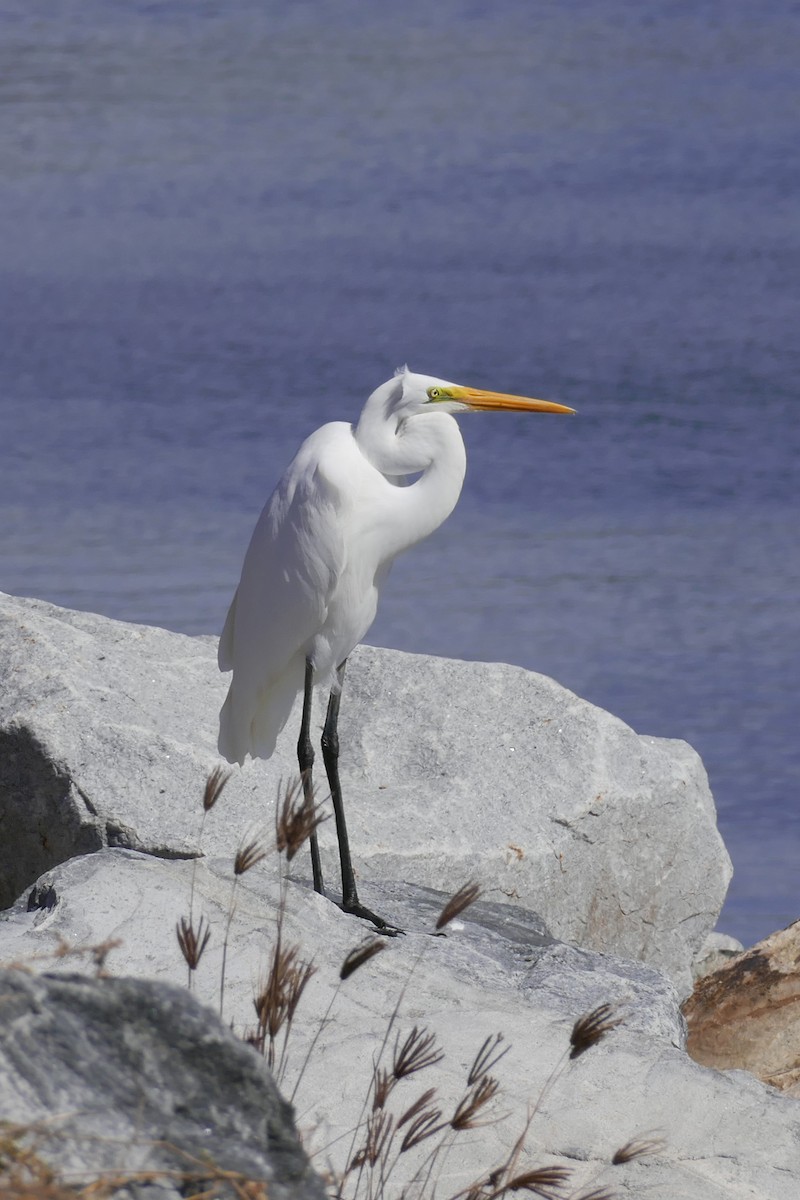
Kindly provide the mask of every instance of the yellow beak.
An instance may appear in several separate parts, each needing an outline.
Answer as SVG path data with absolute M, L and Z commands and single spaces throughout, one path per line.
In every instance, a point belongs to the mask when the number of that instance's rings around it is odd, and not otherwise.
M 465 404 L 472 409 L 480 411 L 492 411 L 503 410 L 574 414 L 575 410 L 559 403 L 543 400 L 499 393 L 458 386 L 449 388 L 449 394 L 451 398 Z

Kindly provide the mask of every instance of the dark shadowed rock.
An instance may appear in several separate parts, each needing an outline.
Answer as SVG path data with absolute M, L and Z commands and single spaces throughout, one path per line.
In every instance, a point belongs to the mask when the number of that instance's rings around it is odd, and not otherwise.
M 322 1182 L 311 1169 L 295 1133 L 291 1108 L 281 1097 L 261 1058 L 179 988 L 133 979 L 31 976 L 21 970 L 0 970 L 0 1118 L 19 1126 L 37 1126 L 36 1153 L 62 1171 L 88 1179 L 103 1171 L 157 1183 L 163 1197 L 203 1193 L 206 1183 L 215 1185 L 214 1195 L 233 1197 L 244 1193 L 223 1182 L 222 1172 L 236 1172 L 245 1180 L 263 1181 L 274 1200 L 323 1200 Z

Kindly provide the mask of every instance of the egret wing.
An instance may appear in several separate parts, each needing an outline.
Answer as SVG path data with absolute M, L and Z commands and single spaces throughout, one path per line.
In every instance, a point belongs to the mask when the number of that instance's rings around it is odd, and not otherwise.
M 315 635 L 324 623 L 329 601 L 344 566 L 345 548 L 338 512 L 338 492 L 320 466 L 320 458 L 336 439 L 337 425 L 323 427 L 304 443 L 261 514 L 245 557 L 241 578 L 225 624 L 219 650 L 220 668 L 234 670 L 229 693 L 221 717 L 220 750 L 231 761 L 242 761 L 247 753 L 268 757 L 303 679 L 304 663 Z

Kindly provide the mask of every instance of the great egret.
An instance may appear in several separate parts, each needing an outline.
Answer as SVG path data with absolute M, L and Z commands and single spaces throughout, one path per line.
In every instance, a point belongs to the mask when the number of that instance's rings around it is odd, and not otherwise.
M 459 499 L 466 468 L 465 446 L 453 415 L 479 409 L 565 413 L 575 411 L 557 403 L 473 389 L 409 371 L 406 366 L 371 394 L 355 427 L 343 422 L 327 423 L 307 438 L 282 476 L 256 524 L 219 644 L 219 669 L 234 672 L 220 716 L 219 751 L 229 762 L 243 764 L 247 755 L 269 759 L 299 691 L 304 697 L 297 754 L 307 798 L 312 796 L 311 770 L 314 758 L 310 729 L 313 684 L 324 684 L 330 692 L 321 745 L 335 813 L 341 868 L 343 910 L 371 920 L 379 929 L 387 924 L 359 902 L 350 853 L 338 769 L 338 717 L 346 660 L 374 621 L 381 587 L 396 556 L 431 534 L 449 516 Z M 323 881 L 315 834 L 311 838 L 314 888 L 323 894 Z

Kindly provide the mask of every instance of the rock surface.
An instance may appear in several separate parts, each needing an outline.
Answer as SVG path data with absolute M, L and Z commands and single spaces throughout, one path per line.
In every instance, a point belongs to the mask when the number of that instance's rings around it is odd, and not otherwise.
M 616 1196 L 654 1200 L 794 1200 L 800 1190 L 800 1106 L 742 1072 L 723 1075 L 688 1058 L 678 995 L 686 992 L 692 953 L 713 925 L 730 873 L 701 764 L 688 746 L 644 737 L 544 678 L 514 668 L 449 662 L 362 648 L 353 657 L 341 727 L 349 815 L 363 901 L 407 929 L 342 983 L 337 967 L 370 929 L 309 889 L 306 851 L 294 859 L 290 881 L 275 850 L 234 882 L 232 858 L 245 833 L 271 843 L 278 782 L 294 774 L 294 728 L 283 738 L 273 761 L 235 771 L 200 832 L 201 794 L 215 754 L 216 716 L 226 686 L 215 670 L 215 639 L 190 638 L 9 598 L 1 601 L 0 867 L 11 907 L 0 915 L 0 961 L 19 965 L 0 995 L 11 1023 L 0 1112 L 31 1123 L 46 1114 L 77 1114 L 47 1155 L 77 1170 L 164 1167 L 161 1141 L 235 1171 L 268 1175 L 296 1195 L 318 1186 L 297 1151 L 255 1051 L 228 1036 L 218 1018 L 244 1038 L 254 1032 L 256 1005 L 276 943 L 313 965 L 286 1040 L 278 1033 L 273 1068 L 317 1169 L 338 1175 L 362 1144 L 374 1071 L 391 1064 L 398 1041 L 415 1026 L 436 1038 L 443 1057 L 399 1084 L 390 1101 L 396 1118 L 430 1086 L 445 1121 L 465 1097 L 465 1077 L 482 1043 L 501 1034 L 510 1050 L 494 1067 L 501 1093 L 474 1129 L 448 1132 L 436 1161 L 436 1194 L 450 1197 L 507 1160 L 530 1121 L 518 1167 L 553 1165 L 569 1170 L 571 1196 L 609 1187 Z M 487 898 L 452 922 L 445 937 L 430 936 L 442 897 L 431 885 L 452 891 L 472 875 L 485 883 Z M 176 923 L 190 915 L 212 933 L 190 985 L 202 1008 L 173 988 L 189 974 L 176 943 Z M 568 1055 L 574 1021 L 604 1003 L 624 1020 L 578 1058 Z M 426 1142 L 398 1157 L 385 1196 L 410 1188 L 431 1147 Z M 24 971 L 93 972 L 100 960 L 108 973 L 148 980 L 33 979 Z M 616 1150 L 637 1137 L 664 1142 L 647 1155 L 612 1164 Z M 276 1121 L 278 1147 L 280 1163 L 265 1155 L 265 1122 Z M 328 872 L 334 859 L 333 829 L 322 826 Z M 173 1184 L 146 1194 L 173 1200 Z M 652 965 L 667 968 L 679 991 Z
M 728 963 L 745 949 L 741 942 L 730 935 L 715 931 L 707 936 L 697 953 L 692 967 L 694 979 L 697 980 L 716 971 Z
M 273 1200 L 324 1200 L 323 1181 L 312 1170 L 294 1131 L 290 1106 L 282 1099 L 262 1059 L 229 1032 L 182 989 L 130 979 L 89 979 L 81 977 L 36 977 L 21 971 L 0 970 L 0 1118 L 16 1126 L 37 1127 L 34 1143 L 40 1158 L 73 1177 L 92 1181 L 100 1172 L 129 1177 L 145 1190 L 157 1183 L 160 1200 L 213 1190 L 214 1196 L 237 1196 L 234 1182 L 224 1182 L 226 1172 L 265 1183 Z M 0 1169 L 9 1167 L 3 1154 Z
M 285 888 L 284 948 L 297 944 L 317 968 L 298 1006 L 285 1058 L 279 1054 L 276 1072 L 283 1094 L 293 1101 L 305 1144 L 317 1169 L 339 1171 L 360 1140 L 353 1136 L 392 1011 L 399 1009 L 381 1063 L 391 1060 L 396 1030 L 405 1036 L 415 1024 L 435 1034 L 444 1056 L 440 1062 L 398 1085 L 397 1113 L 429 1087 L 437 1087 L 437 1103 L 448 1116 L 464 1093 L 466 1073 L 484 1039 L 501 1032 L 510 1050 L 493 1071 L 501 1085 L 487 1125 L 451 1136 L 452 1149 L 441 1158 L 437 1194 L 446 1198 L 496 1166 L 511 1150 L 537 1100 L 519 1169 L 558 1164 L 570 1170 L 569 1195 L 609 1186 L 618 1197 L 654 1200 L 795 1200 L 800 1191 L 800 1106 L 742 1072 L 724 1074 L 698 1066 L 682 1050 L 685 1031 L 673 986 L 650 966 L 559 944 L 549 937 L 541 922 L 518 906 L 478 903 L 454 922 L 445 938 L 429 936 L 441 898 L 425 889 L 384 885 L 363 888 L 366 902 L 379 909 L 392 905 L 410 930 L 405 937 L 381 941 L 386 948 L 341 984 L 338 966 L 367 929 L 296 879 Z M 36 907 L 29 909 L 27 894 L 0 920 L 0 959 L 23 961 L 41 970 L 93 969 L 92 944 L 120 938 L 121 946 L 107 952 L 106 970 L 174 983 L 188 974 L 175 941 L 175 923 L 189 912 L 191 888 L 196 922 L 202 913 L 211 926 L 211 939 L 194 977 L 194 995 L 218 1012 L 224 933 L 232 908 L 232 863 L 228 860 L 170 861 L 116 848 L 77 858 L 52 870 L 35 890 Z M 275 944 L 276 916 L 282 892 L 278 859 L 273 853 L 238 880 L 228 941 L 223 1019 L 241 1033 L 252 1029 L 255 1018 L 253 999 Z M 565 1056 L 574 1020 L 604 1001 L 619 1005 L 624 1022 L 574 1062 Z M 614 1167 L 610 1159 L 621 1145 L 638 1136 L 663 1137 L 665 1145 L 653 1155 Z M 402 1155 L 386 1195 L 397 1195 L 420 1159 Z M 224 794 L 207 823 L 226 823 L 230 818 Z M 214 1013 L 208 1013 L 211 1041 L 220 1037 Z M 64 940 L 86 951 L 64 956 Z
M 700 759 L 685 743 L 646 737 L 544 677 L 508 666 L 448 661 L 362 647 L 352 655 L 340 727 L 348 818 L 356 867 L 363 880 L 402 880 L 453 891 L 468 877 L 478 878 L 490 896 L 541 913 L 555 937 L 661 966 L 688 994 L 693 954 L 715 922 L 730 878 L 730 863 L 717 830 L 714 807 Z M 43 872 L 75 855 L 109 846 L 129 847 L 162 858 L 190 857 L 196 852 L 197 805 L 206 773 L 216 762 L 216 717 L 227 686 L 215 667 L 215 639 L 188 637 L 57 608 L 44 602 L 1 597 L 0 606 L 0 871 L 6 905 Z M 230 820 L 214 829 L 211 853 L 229 854 L 247 827 L 270 823 L 279 782 L 296 772 L 294 752 L 299 717 L 295 714 L 272 760 L 236 770 L 227 788 Z M 333 822 L 320 831 L 328 877 L 337 878 Z
M 744 1068 L 764 1081 L 800 1098 L 800 925 L 799 921 L 775 933 L 699 981 L 684 1007 L 689 1029 L 689 1052 L 696 1061 L 720 1069 Z

